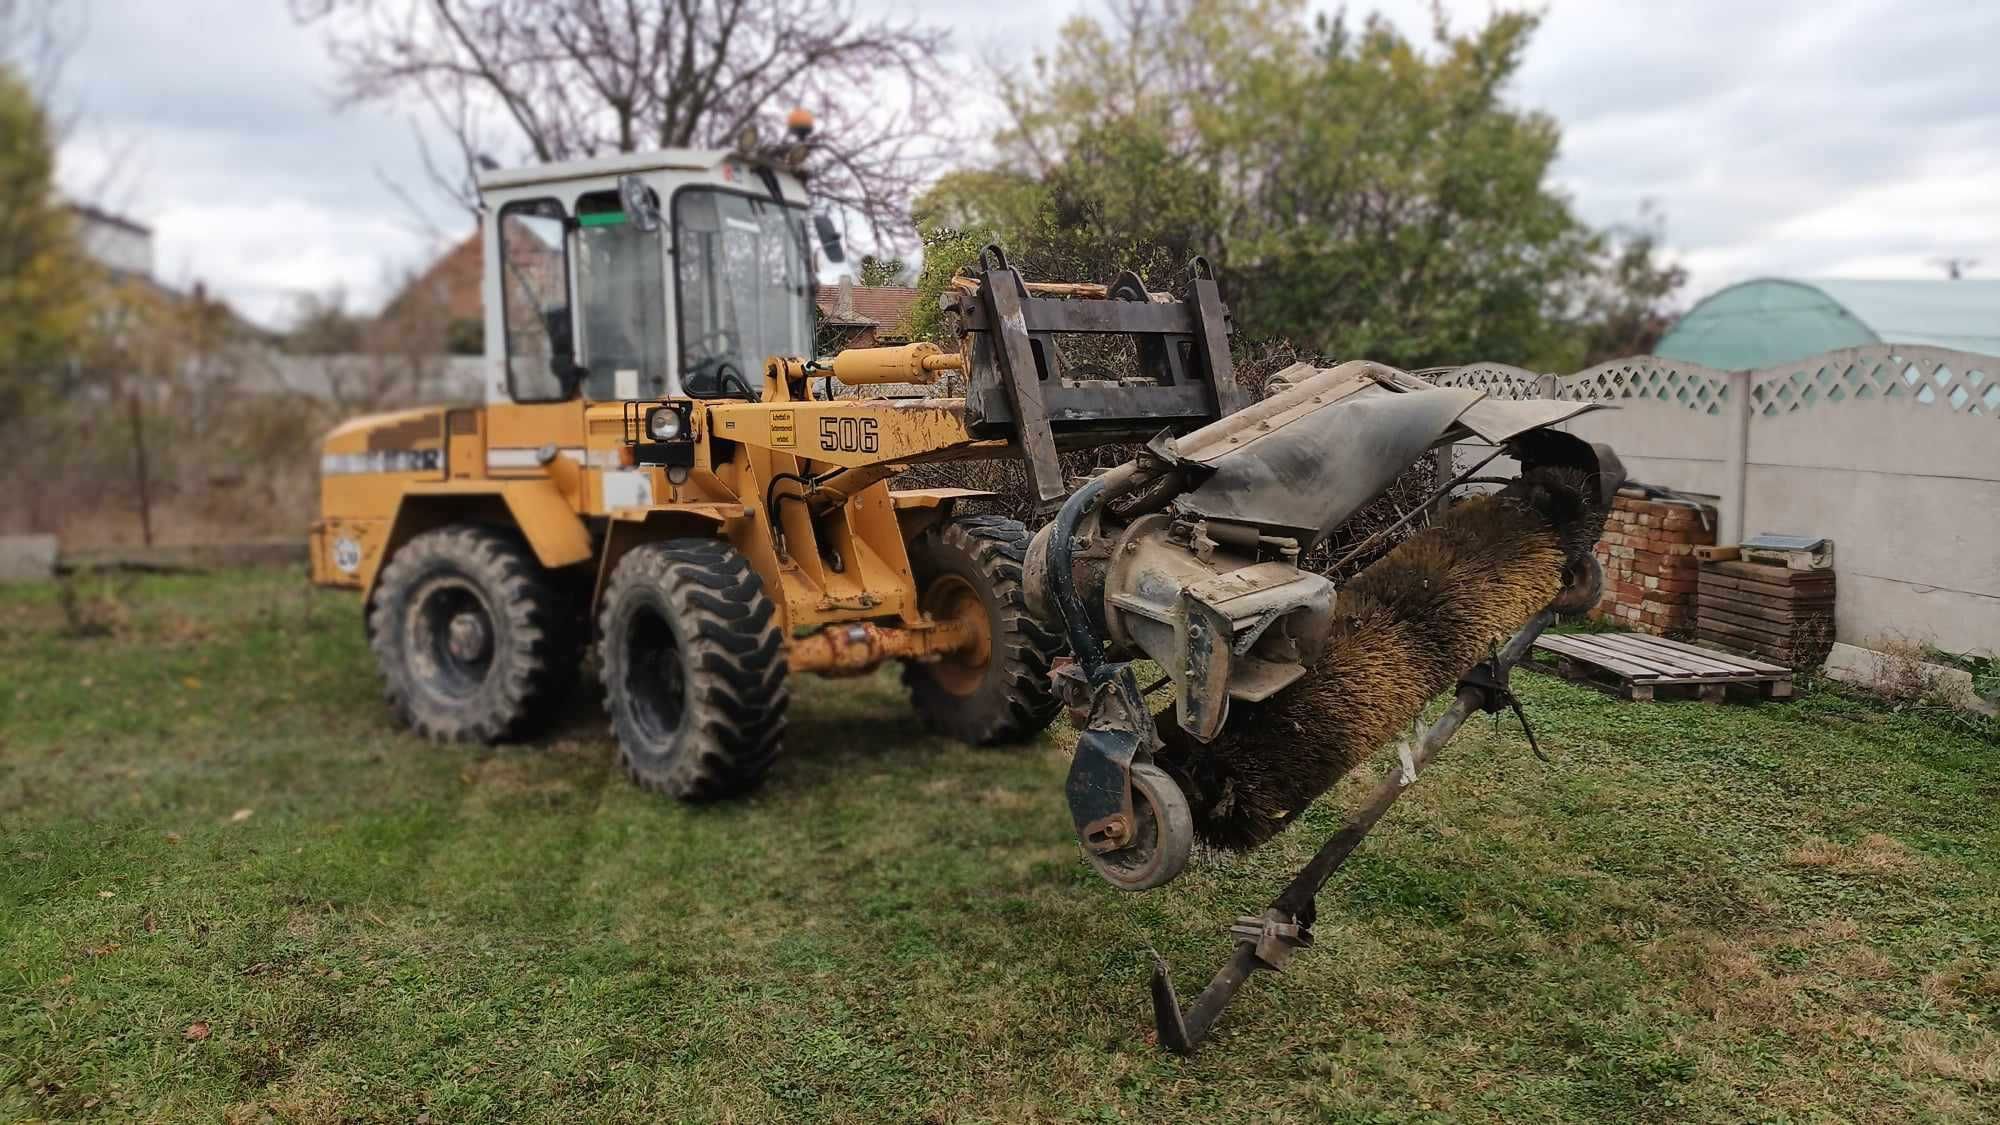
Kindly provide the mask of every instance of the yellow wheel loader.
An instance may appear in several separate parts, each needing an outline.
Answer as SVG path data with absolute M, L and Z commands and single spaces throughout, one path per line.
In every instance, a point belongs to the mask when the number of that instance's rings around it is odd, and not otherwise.
M 724 798 L 756 786 L 782 748 L 790 675 L 852 676 L 901 661 L 915 709 L 935 729 L 975 745 L 1032 740 L 1066 703 L 1084 728 L 1064 792 L 1084 856 L 1108 882 L 1131 891 L 1163 886 L 1184 868 L 1195 840 L 1246 849 L 1282 830 L 1336 779 L 1413 722 L 1426 699 L 1457 685 L 1454 708 L 1403 753 L 1403 785 L 1472 710 L 1511 706 L 1505 674 L 1556 611 L 1594 602 L 1593 544 L 1622 473 L 1614 456 L 1554 428 L 1589 404 L 1494 401 L 1367 363 L 1287 371 L 1253 404 L 1231 367 L 1229 314 L 1212 273 L 1197 259 L 1174 294 L 1153 292 L 1129 272 L 1108 284 L 1030 284 L 991 246 L 945 298 L 961 332 L 956 352 L 925 343 L 813 357 L 812 242 L 837 250 L 830 226 L 812 216 L 796 162 L 728 152 L 666 151 L 488 174 L 482 179 L 487 401 L 355 418 L 325 438 L 321 514 L 310 530 L 313 581 L 362 593 L 367 636 L 395 714 L 431 740 L 507 740 L 548 716 L 593 647 L 622 767 L 637 783 L 689 801 Z M 1497 447 L 1522 470 L 1497 491 L 1467 498 L 1340 589 L 1299 560 L 1429 449 L 1463 439 Z M 1314 895 L 1381 813 L 1371 804 L 1264 914 L 1237 920 L 1237 956 L 1186 1014 L 1160 968 L 1154 994 L 1162 1044 L 1191 1051 L 1242 979 L 1309 943 Z M 892 486 L 910 465 L 1000 457 L 1023 462 L 1041 528 L 954 509 L 985 492 Z M 1139 448 L 1127 464 L 1079 482 L 1063 478 L 1059 453 L 1110 442 Z M 1154 661 L 1166 677 L 1142 691 L 1133 668 Z M 863 398 L 842 389 L 874 385 L 915 393 Z M 962 394 L 928 397 L 947 372 Z M 1147 696 L 1171 688 L 1157 716 Z M 1438 495 L 1475 483 L 1469 470 Z

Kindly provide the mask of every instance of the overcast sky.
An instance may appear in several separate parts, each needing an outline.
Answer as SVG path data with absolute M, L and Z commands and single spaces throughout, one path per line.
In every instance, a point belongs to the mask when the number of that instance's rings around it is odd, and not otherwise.
M 2000 3 L 1990 0 L 1553 0 L 1513 92 L 1517 102 L 1554 113 L 1565 132 L 1557 180 L 1589 222 L 1629 221 L 1648 198 L 1665 214 L 1668 244 L 1693 273 L 1683 303 L 1730 281 L 1766 274 L 1863 277 L 1941 277 L 1935 259 L 1949 255 L 1983 259 L 1974 276 L 2000 276 Z M 153 225 L 159 275 L 181 285 L 200 279 L 263 323 L 282 325 L 299 295 L 340 286 L 363 308 L 381 299 L 398 271 L 418 265 L 471 222 L 428 184 L 417 156 L 411 113 L 389 107 L 335 108 L 330 95 L 333 73 L 316 31 L 294 27 L 279 0 L 95 0 L 83 41 L 66 74 L 64 101 L 77 122 L 62 149 L 59 174 L 65 190 Z M 1079 6 L 1062 0 L 1014 0 L 999 17 L 985 0 L 932 0 L 923 11 L 954 29 L 960 51 L 1024 57 Z M 1416 34 L 1428 26 L 1424 0 L 1385 0 L 1375 6 Z M 1460 25 L 1479 20 L 1492 4 L 1479 0 L 1445 5 Z

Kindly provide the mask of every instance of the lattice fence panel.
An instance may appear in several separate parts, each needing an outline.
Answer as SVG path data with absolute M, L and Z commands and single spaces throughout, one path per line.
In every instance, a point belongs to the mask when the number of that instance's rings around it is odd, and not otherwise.
M 1870 347 L 1833 352 L 1799 364 L 1752 376 L 1752 409 L 1762 416 L 1779 417 L 1824 404 L 1878 400 L 1941 408 L 1970 416 L 2000 417 L 2000 359 L 1941 349 Z
M 1470 387 L 1481 391 L 1493 398 L 1513 400 L 1544 397 L 1543 391 L 1554 381 L 1552 377 L 1540 375 L 1520 368 L 1498 364 L 1475 364 L 1462 367 L 1437 369 L 1421 373 L 1443 387 Z
M 1603 364 L 1569 376 L 1538 375 L 1512 366 L 1481 364 L 1445 370 L 1434 377 L 1440 386 L 1469 386 L 1498 399 L 1550 398 L 1611 403 L 1632 400 L 1649 400 L 1678 405 L 1702 414 L 1719 414 L 1730 393 L 1724 375 L 1696 365 L 1651 357 L 1636 357 Z
M 1716 415 L 1729 400 L 1729 387 L 1723 374 L 1702 367 L 1654 357 L 1639 357 L 1606 363 L 1560 380 L 1559 398 L 1612 403 L 1631 400 L 1654 401 L 1680 406 L 1700 414 Z

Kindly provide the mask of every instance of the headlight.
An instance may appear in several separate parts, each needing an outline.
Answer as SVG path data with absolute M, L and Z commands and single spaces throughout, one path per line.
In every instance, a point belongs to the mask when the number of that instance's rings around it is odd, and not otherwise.
M 677 439 L 683 434 L 684 422 L 679 412 L 670 407 L 664 407 L 654 411 L 648 418 L 647 427 L 649 435 L 656 441 L 672 441 Z

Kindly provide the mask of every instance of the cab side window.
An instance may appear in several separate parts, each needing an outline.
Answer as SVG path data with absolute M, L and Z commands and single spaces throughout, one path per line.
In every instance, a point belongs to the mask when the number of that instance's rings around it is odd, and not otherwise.
M 498 217 L 502 315 L 505 335 L 505 353 L 510 394 L 517 401 L 560 401 L 575 393 L 564 210 L 557 200 L 514 201 L 503 206 Z

